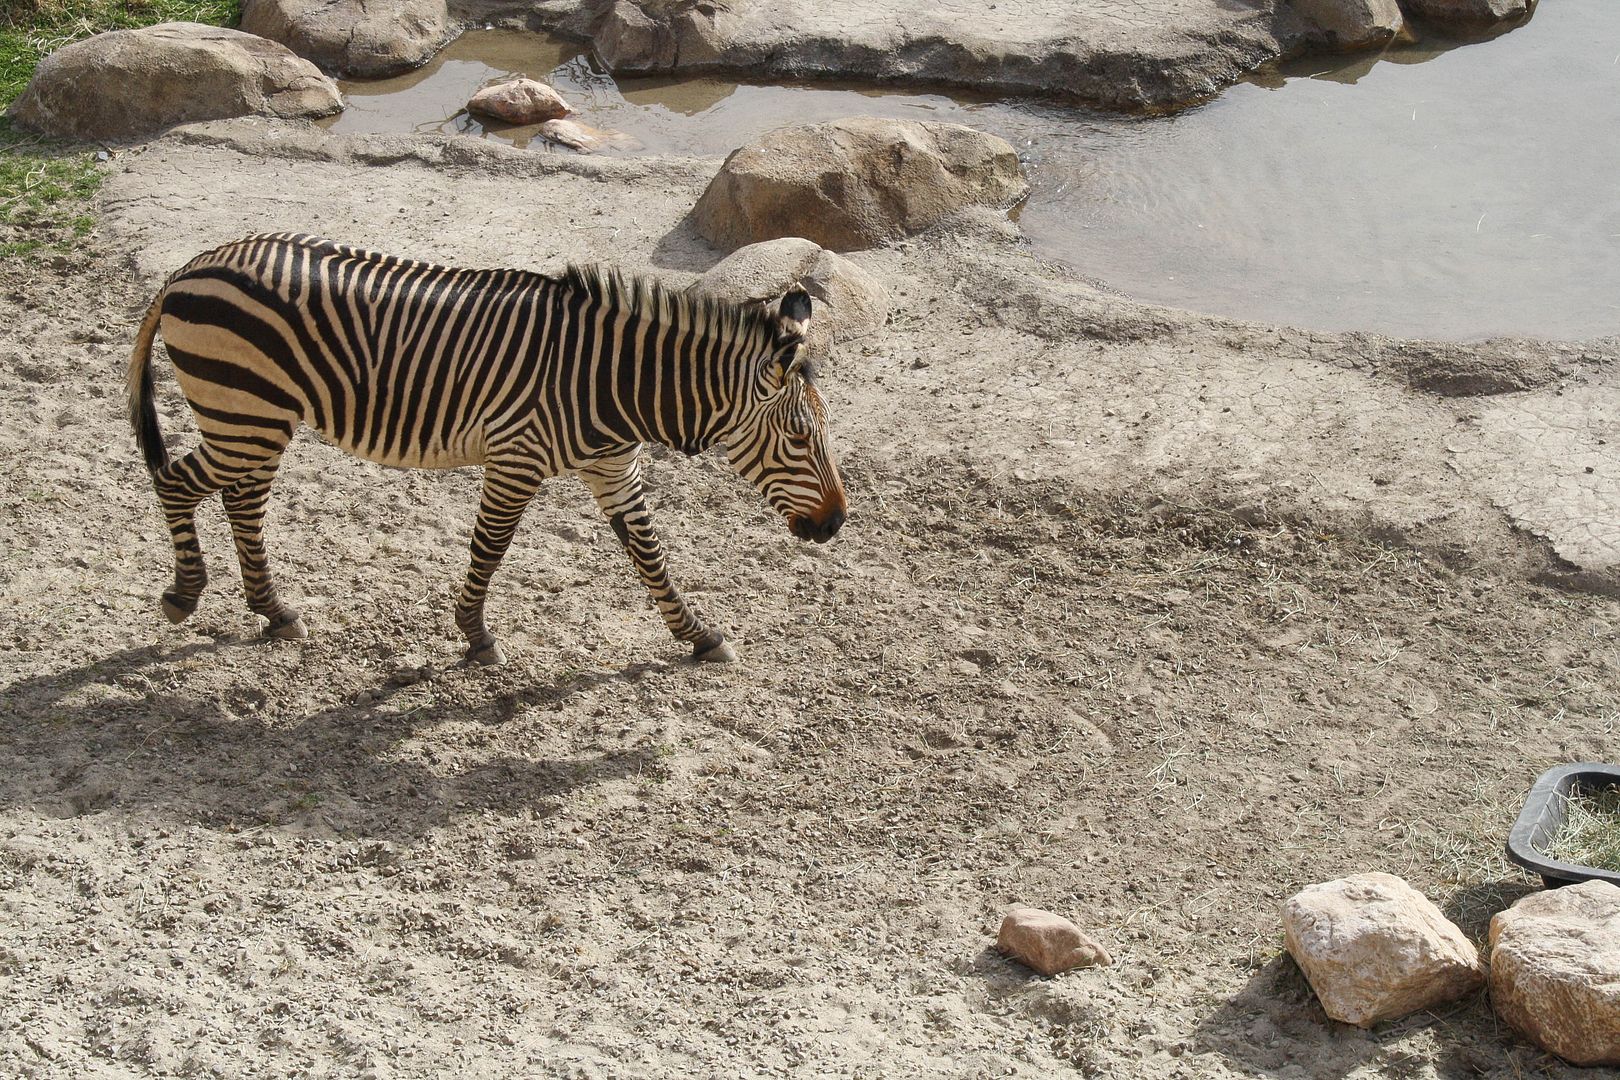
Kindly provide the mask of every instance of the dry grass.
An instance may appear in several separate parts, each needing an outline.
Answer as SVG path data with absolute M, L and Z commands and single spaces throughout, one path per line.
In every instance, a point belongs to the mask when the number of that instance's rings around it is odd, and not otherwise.
M 1544 854 L 1559 861 L 1614 872 L 1620 872 L 1620 786 L 1613 786 L 1594 792 L 1582 793 L 1566 799 L 1566 816 L 1563 828 Z

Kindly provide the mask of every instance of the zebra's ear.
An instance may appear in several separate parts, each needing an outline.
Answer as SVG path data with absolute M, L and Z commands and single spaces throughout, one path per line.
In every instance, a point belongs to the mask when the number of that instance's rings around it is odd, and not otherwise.
M 777 320 L 777 331 L 779 340 L 785 342 L 790 339 L 802 339 L 807 332 L 812 310 L 811 296 L 801 285 L 795 284 L 783 296 L 778 307 Z

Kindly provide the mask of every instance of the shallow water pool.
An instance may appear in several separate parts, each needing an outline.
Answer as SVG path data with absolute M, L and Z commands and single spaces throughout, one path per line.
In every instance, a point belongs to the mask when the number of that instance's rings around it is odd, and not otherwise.
M 1609 0 L 1544 0 L 1532 21 L 1492 40 L 1465 45 L 1434 38 L 1375 57 L 1319 58 L 1264 73 L 1203 106 L 1169 118 L 1125 118 L 1027 102 L 984 101 L 827 84 L 751 85 L 711 78 L 612 78 L 574 45 L 536 34 L 489 30 L 466 33 L 425 67 L 395 79 L 343 84 L 348 108 L 328 125 L 337 131 L 458 133 L 531 145 L 535 129 L 479 122 L 461 109 L 474 90 L 518 73 L 545 78 L 570 98 L 584 123 L 629 132 L 651 153 L 721 155 L 770 128 L 858 114 L 948 120 L 995 132 L 1025 156 L 1033 187 L 1019 220 L 1037 251 L 1141 300 L 1233 316 L 1328 330 L 1359 329 L 1404 336 L 1470 339 L 1506 334 L 1579 339 L 1620 333 L 1620 4 Z

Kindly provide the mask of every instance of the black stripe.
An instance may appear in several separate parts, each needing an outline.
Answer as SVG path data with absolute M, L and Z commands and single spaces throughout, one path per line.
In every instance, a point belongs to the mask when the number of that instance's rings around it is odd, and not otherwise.
M 255 396 L 281 410 L 301 416 L 303 410 L 299 401 L 253 370 L 231 362 L 190 353 L 170 345 L 168 350 L 178 369 L 193 377 Z

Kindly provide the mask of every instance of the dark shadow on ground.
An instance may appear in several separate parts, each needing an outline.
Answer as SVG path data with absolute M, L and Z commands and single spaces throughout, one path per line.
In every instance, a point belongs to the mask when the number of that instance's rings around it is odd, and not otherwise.
M 1431 1011 L 1421 1012 L 1364 1030 L 1328 1019 L 1300 969 L 1286 952 L 1259 968 L 1236 996 L 1199 1024 L 1195 1037 L 1195 1052 L 1221 1056 L 1232 1068 L 1263 1077 L 1310 1077 L 1333 1078 L 1353 1073 L 1391 1077 L 1439 1076 L 1442 1080 L 1476 1080 L 1481 1077 L 1553 1076 L 1573 1080 L 1582 1073 L 1522 1041 L 1492 1014 L 1484 989 Z M 1513 883 L 1496 883 L 1478 889 L 1514 889 Z M 1426 1033 L 1432 1042 L 1411 1038 Z
M 725 257 L 725 253 L 716 249 L 696 232 L 694 212 L 689 211 L 656 244 L 651 255 L 651 264 L 661 269 L 681 271 L 701 274 L 714 266 Z
M 1521 877 L 1477 884 L 1457 890 L 1447 899 L 1442 909 L 1447 918 L 1456 924 L 1470 940 L 1474 941 L 1484 956 L 1490 920 L 1497 913 L 1511 906 L 1525 895 L 1541 890 L 1539 885 Z
M 668 665 L 648 661 L 609 671 L 576 671 L 495 693 L 463 685 L 441 694 L 414 673 L 395 673 L 373 686 L 351 686 L 341 702 L 289 721 L 266 714 L 264 695 L 250 686 L 221 691 L 178 689 L 176 666 L 196 657 L 256 647 L 246 640 L 124 650 L 57 674 L 26 679 L 0 689 L 0 759 L 13 759 L 0 780 L 0 806 L 27 805 L 50 816 L 78 816 L 115 808 L 224 830 L 296 822 L 350 835 L 409 841 L 465 812 L 529 810 L 543 817 L 568 793 L 659 768 L 658 755 L 646 748 L 613 750 L 560 759 L 481 755 L 464 769 L 438 760 L 432 749 L 416 748 L 412 736 L 444 722 L 502 725 L 529 708 L 555 706 L 605 683 L 632 681 Z M 107 684 L 106 699 L 97 701 L 94 684 Z
M 1416 1075 L 1423 1058 L 1398 1046 L 1416 1029 L 1444 1020 L 1430 1013 L 1421 1013 L 1365 1030 L 1328 1019 L 1298 966 L 1285 952 L 1257 969 L 1240 992 L 1200 1023 L 1195 1035 L 1196 1052 L 1219 1055 L 1234 1067 L 1260 1076 L 1298 1076 L 1302 1065 L 1314 1077 L 1340 1077 L 1366 1068 L 1386 1076 Z M 1446 1014 L 1483 1007 L 1477 994 L 1448 1008 Z

